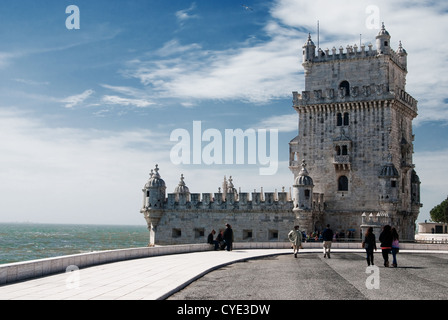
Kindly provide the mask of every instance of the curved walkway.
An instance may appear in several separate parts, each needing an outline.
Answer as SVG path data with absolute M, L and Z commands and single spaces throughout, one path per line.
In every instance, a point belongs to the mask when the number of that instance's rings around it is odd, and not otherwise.
M 211 271 L 232 263 L 261 257 L 291 254 L 292 250 L 288 249 L 236 249 L 230 252 L 224 251 L 215 251 L 197 252 L 159 256 L 123 261 L 95 266 L 69 272 L 7 285 L 0 287 L 0 300 L 157 300 L 164 299 Z M 363 249 L 334 249 L 334 252 L 363 252 Z M 315 248 L 316 249 L 302 249 L 301 253 L 321 252 L 323 250 Z M 439 250 L 432 252 L 439 254 L 448 252 Z M 403 250 L 403 252 L 420 252 L 413 250 Z M 432 251 L 425 250 L 425 254 Z
M 17 299 L 22 300 L 124 300 L 155 300 L 162 299 L 177 291 L 208 272 L 228 264 L 252 258 L 290 253 L 290 250 L 280 249 L 248 249 L 246 250 L 194 252 L 190 253 L 169 255 L 131 260 L 95 266 L 67 273 L 59 274 L 0 287 L 0 299 L 5 300 Z

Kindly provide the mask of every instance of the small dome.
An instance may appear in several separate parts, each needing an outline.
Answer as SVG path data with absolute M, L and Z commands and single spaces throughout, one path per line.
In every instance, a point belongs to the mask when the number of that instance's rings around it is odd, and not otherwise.
M 392 163 L 388 163 L 381 168 L 380 172 L 379 177 L 384 178 L 389 178 L 393 177 L 398 178 L 399 176 L 398 170 L 395 167 Z
M 389 32 L 385 29 L 384 21 L 382 24 L 382 27 L 378 34 L 378 36 L 387 36 L 391 37 L 390 36 Z
M 306 168 L 306 164 L 304 160 L 302 162 L 302 168 L 299 174 L 295 180 L 295 185 L 308 186 L 314 186 L 313 181 L 308 172 Z
M 402 44 L 400 40 L 399 42 L 399 46 L 397 52 L 400 55 L 405 55 L 407 54 L 406 50 L 402 47 Z
M 184 177 L 182 173 L 181 177 L 181 181 L 180 179 L 178 186 L 176 186 L 174 193 L 179 194 L 190 194 L 189 189 L 186 185 L 184 181 Z
M 152 188 L 165 187 L 165 183 L 163 179 L 161 179 L 161 177 L 158 171 L 159 171 L 158 165 L 157 164 L 155 170 L 153 170 L 151 171 L 150 178 L 147 183 L 146 182 L 145 188 Z
M 306 46 L 315 46 L 315 45 L 311 38 L 311 34 L 309 34 L 308 38 L 305 44 L 303 45 Z

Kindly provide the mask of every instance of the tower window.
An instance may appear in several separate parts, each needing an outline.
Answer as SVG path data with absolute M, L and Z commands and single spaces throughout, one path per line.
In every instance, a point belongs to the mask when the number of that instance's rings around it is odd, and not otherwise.
M 346 145 L 343 145 L 342 148 L 342 155 L 348 155 L 348 149 Z
M 172 231 L 172 236 L 173 238 L 177 238 L 181 237 L 182 233 L 181 235 L 181 229 L 173 228 Z
M 344 114 L 340 113 L 337 113 L 337 126 L 348 126 L 349 124 L 349 113 L 345 112 Z
M 340 176 L 338 180 L 338 191 L 348 191 L 348 178 L 345 176 Z
M 310 190 L 304 190 L 305 199 L 307 199 L 307 201 L 310 197 Z
M 349 124 L 349 113 L 345 112 L 347 113 L 344 113 L 344 126 L 348 126 Z
M 337 113 L 337 126 L 342 126 L 342 115 L 341 113 Z
M 385 41 L 384 44 L 385 47 L 389 46 L 388 45 L 388 41 Z
M 336 148 L 336 155 L 339 156 L 341 155 L 341 150 L 340 146 L 336 146 L 335 150 Z
M 342 95 L 346 96 L 350 96 L 350 86 L 348 81 L 342 81 L 339 87 L 340 90 L 343 89 L 344 94 Z

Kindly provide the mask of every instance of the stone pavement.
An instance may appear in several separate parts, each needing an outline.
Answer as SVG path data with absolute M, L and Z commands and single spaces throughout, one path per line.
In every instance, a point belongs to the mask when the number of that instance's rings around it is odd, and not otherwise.
M 153 300 L 162 299 L 210 271 L 233 262 L 259 257 L 288 253 L 291 250 L 279 249 L 245 249 L 231 251 L 216 251 L 198 252 L 160 256 L 125 261 L 95 266 L 67 273 L 59 274 L 12 284 L 0 287 L 0 300 Z
M 291 255 L 291 249 L 238 249 L 230 252 L 218 251 L 196 252 L 152 257 L 112 263 L 90 267 L 68 273 L 59 274 L 8 285 L 0 286 L 0 300 L 158 300 L 165 299 L 211 271 L 238 261 L 270 256 Z M 308 254 L 321 255 L 321 249 L 302 249 L 301 254 Z M 335 252 L 350 252 L 362 255 L 363 249 L 336 249 Z M 434 255 L 448 257 L 448 251 L 436 251 Z M 344 268 L 338 267 L 339 273 L 344 275 Z M 447 264 L 439 266 L 446 269 Z M 273 295 L 267 296 L 275 300 Z M 425 254 L 432 253 L 425 250 Z M 317 282 L 323 280 L 316 278 Z M 380 252 L 376 257 L 380 258 Z M 308 285 L 313 286 L 313 282 Z

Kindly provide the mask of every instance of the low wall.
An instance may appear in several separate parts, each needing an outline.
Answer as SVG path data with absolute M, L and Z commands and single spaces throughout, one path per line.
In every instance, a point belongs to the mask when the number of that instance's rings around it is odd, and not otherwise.
M 415 235 L 415 240 L 419 242 L 430 243 L 448 243 L 448 234 L 425 233 L 420 233 Z
M 74 270 L 68 267 L 74 266 L 80 269 L 102 264 L 117 262 L 127 260 L 145 258 L 149 257 L 194 252 L 209 251 L 213 250 L 213 246 L 206 244 L 192 244 L 188 245 L 180 245 L 153 247 L 148 247 L 94 252 L 29 261 L 0 265 L 0 286 L 17 282 L 46 276 L 59 273 L 64 273 L 68 270 Z M 234 243 L 234 249 L 291 249 L 291 244 L 287 242 L 244 242 L 244 243 Z M 403 250 L 448 250 L 448 244 L 432 244 L 402 243 L 399 247 Z M 331 248 L 338 249 L 360 249 L 362 245 L 358 242 L 347 243 L 345 242 L 334 242 Z M 321 250 L 322 246 L 322 242 L 308 242 L 303 244 L 303 249 L 312 249 Z

